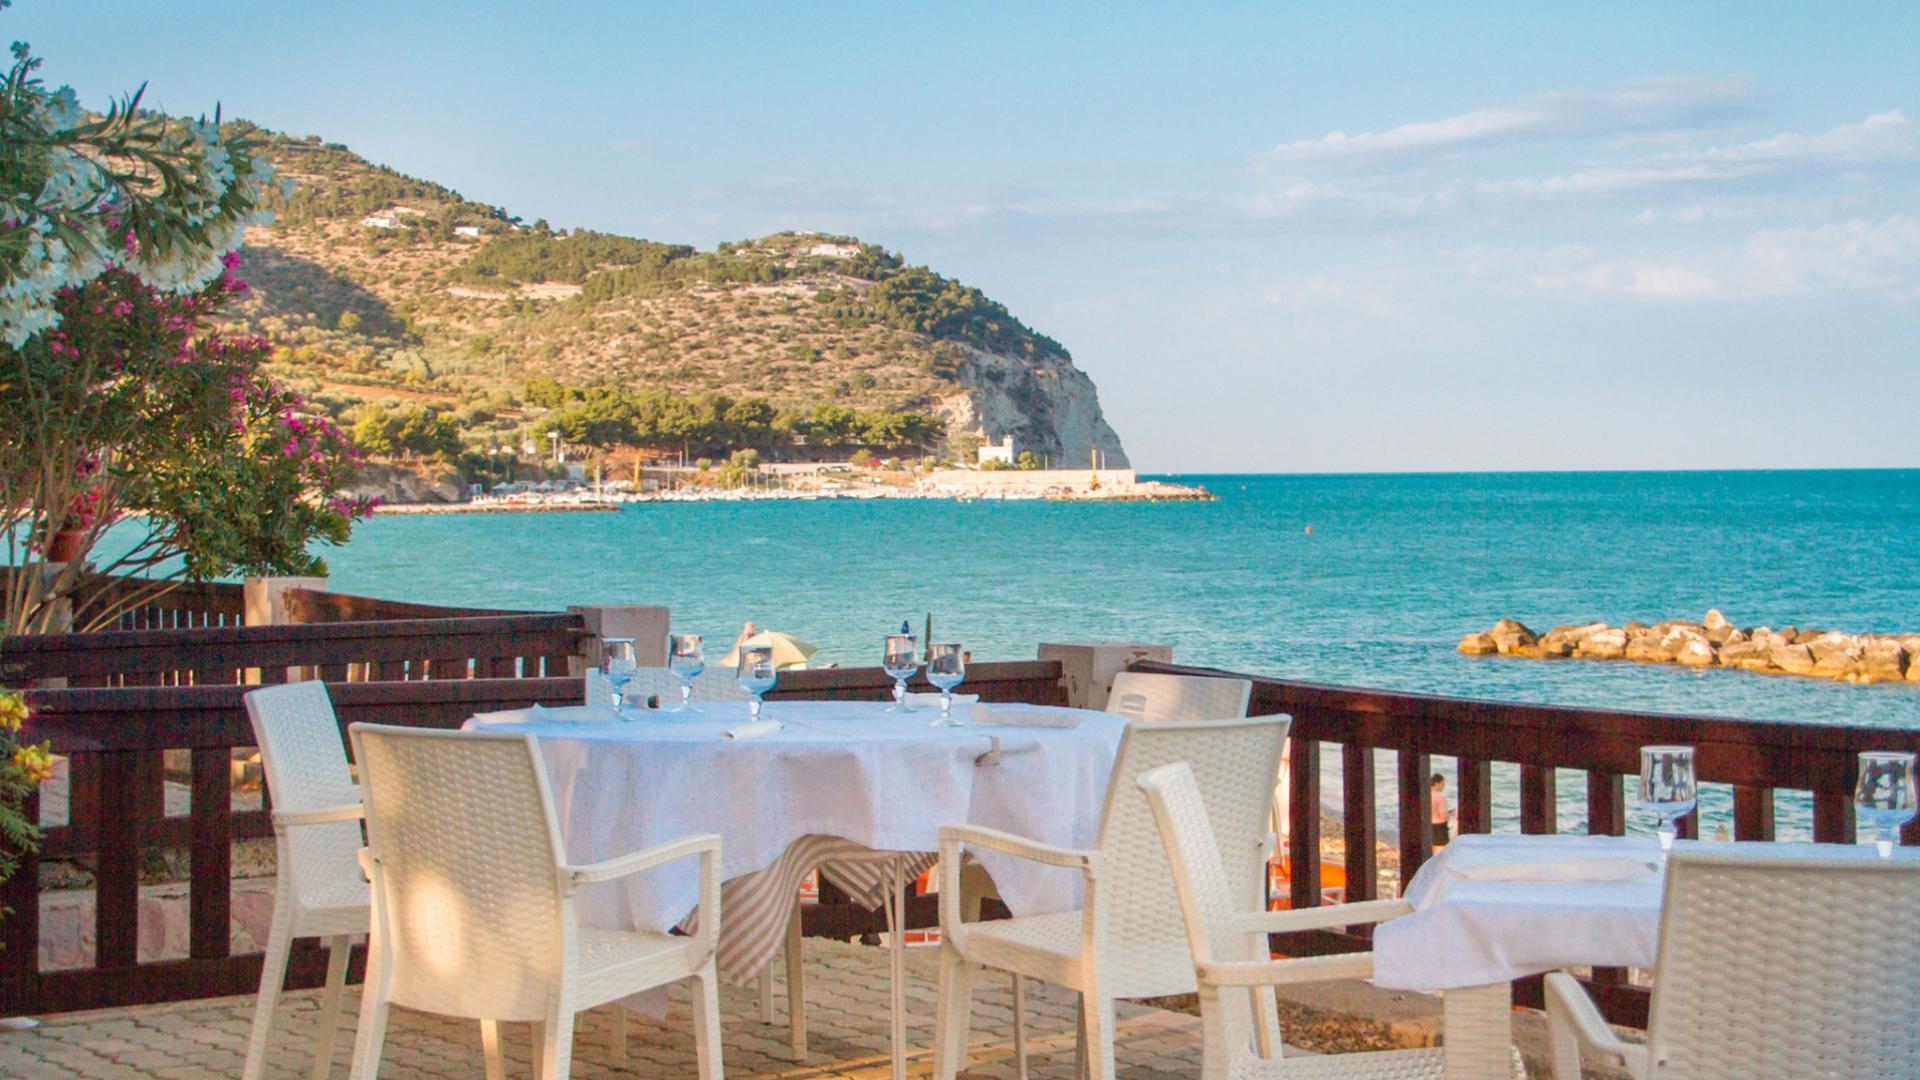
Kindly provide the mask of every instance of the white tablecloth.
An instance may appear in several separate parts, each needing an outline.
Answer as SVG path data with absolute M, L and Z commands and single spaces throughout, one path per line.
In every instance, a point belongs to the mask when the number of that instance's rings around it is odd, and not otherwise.
M 1664 884 L 1664 865 L 1655 839 L 1590 836 L 1472 834 L 1461 836 L 1419 870 L 1403 893 L 1416 912 L 1379 925 L 1374 934 L 1375 984 L 1386 988 L 1431 991 L 1509 982 L 1515 978 L 1575 966 L 1653 967 L 1656 958 Z M 1850 845 L 1768 844 L 1768 851 L 1810 857 L 1858 857 L 1863 849 Z M 1674 850 L 1726 849 L 1730 844 L 1678 840 Z M 1625 868 L 1641 861 L 1655 868 L 1643 876 L 1625 876 Z M 1561 880 L 1486 880 L 1529 876 L 1529 866 L 1541 877 Z M 1577 880 L 1584 873 L 1616 880 Z
M 775 735 L 751 740 L 725 740 L 723 731 L 746 720 L 745 703 L 710 703 L 693 719 L 654 710 L 614 722 L 606 710 L 562 708 L 476 718 L 468 727 L 535 734 L 548 768 L 570 861 L 584 865 L 701 832 L 720 834 L 724 880 L 765 870 L 802 836 L 835 836 L 878 851 L 931 852 L 943 824 L 968 823 L 1002 829 L 1061 847 L 1091 847 L 1125 718 L 1082 710 L 1074 728 L 989 726 L 931 729 L 932 713 L 888 714 L 884 703 L 773 701 L 762 716 L 783 722 Z M 588 925 L 663 931 L 681 922 L 697 902 L 697 866 L 684 861 L 622 881 L 588 888 L 578 903 Z M 984 852 L 977 853 L 1009 908 L 1020 916 L 1070 909 L 1080 902 L 1078 874 Z M 997 766 L 975 766 L 994 737 L 1003 753 Z

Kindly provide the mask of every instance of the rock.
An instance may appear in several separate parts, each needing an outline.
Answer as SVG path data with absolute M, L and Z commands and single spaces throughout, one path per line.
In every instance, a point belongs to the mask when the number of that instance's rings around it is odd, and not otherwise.
M 1909 657 L 1920 657 L 1920 634 L 1900 636 L 1899 640 Z
M 1622 628 L 1630 637 L 1640 634 L 1644 634 L 1652 629 L 1647 624 L 1636 621 L 1627 621 Z
M 1915 662 L 1910 663 L 1907 671 L 1906 678 L 1908 682 L 1920 684 L 1920 652 L 1915 654 Z
M 1699 668 L 1714 666 L 1716 662 L 1716 653 L 1712 644 L 1702 638 L 1685 641 L 1674 657 L 1676 662 L 1685 666 Z
M 1830 652 L 1816 660 L 1812 673 L 1817 676 L 1838 679 L 1846 679 L 1863 674 L 1859 654 L 1853 651 Z
M 1718 659 L 1721 666 L 1742 668 L 1748 670 L 1768 670 L 1773 666 L 1769 656 L 1769 647 L 1763 643 L 1753 641 L 1729 642 L 1719 648 Z
M 1498 652 L 1498 648 L 1491 634 L 1486 632 L 1482 632 L 1468 635 L 1461 640 L 1457 647 L 1460 652 L 1467 655 L 1493 655 Z
M 1733 629 L 1732 625 L 1717 608 L 1707 612 L 1702 624 L 1705 630 L 1709 632 L 1722 629 L 1727 630 Z
M 1538 636 L 1522 623 L 1512 619 L 1501 619 L 1488 633 L 1500 655 L 1514 655 L 1537 644 Z
M 1789 674 L 1804 675 L 1813 673 L 1815 661 L 1808 647 L 1803 645 L 1775 645 L 1771 647 L 1768 654 L 1773 666 Z
M 1845 653 L 1857 656 L 1860 650 L 1860 642 L 1851 636 L 1837 632 L 1824 632 L 1811 639 L 1797 638 L 1795 643 L 1807 646 L 1817 663 L 1837 653 Z
M 1663 640 L 1658 639 L 1652 631 L 1629 638 L 1624 652 L 1625 658 L 1630 661 L 1646 663 L 1663 663 L 1672 661 L 1675 657 L 1675 652 L 1666 646 Z
M 1882 640 L 1869 645 L 1863 652 L 1860 663 L 1863 674 L 1879 680 L 1897 681 L 1903 678 L 1907 672 L 1909 660 L 1906 650 L 1900 642 L 1891 640 Z
M 1595 659 L 1616 659 L 1624 657 L 1628 640 L 1627 630 L 1610 628 L 1587 635 L 1581 639 L 1576 648 L 1575 655 Z
M 1605 622 L 1594 622 L 1588 624 L 1556 626 L 1540 638 L 1538 645 L 1541 656 L 1556 658 L 1570 656 L 1581 640 L 1594 633 L 1607 629 Z
M 1738 629 L 1731 629 L 1729 633 L 1723 641 L 1715 643 L 1722 645 L 1747 643 L 1750 639 L 1745 632 Z

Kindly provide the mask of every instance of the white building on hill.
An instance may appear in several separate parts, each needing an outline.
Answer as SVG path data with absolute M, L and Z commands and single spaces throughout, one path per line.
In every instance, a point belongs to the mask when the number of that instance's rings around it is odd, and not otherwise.
M 1015 461 L 1014 437 L 1009 434 L 1004 436 L 999 444 L 984 444 L 977 449 L 977 464 L 985 464 L 993 460 L 1011 466 Z
M 837 243 L 822 243 L 813 245 L 808 250 L 809 256 L 836 258 L 851 258 L 857 256 L 862 252 L 859 244 Z

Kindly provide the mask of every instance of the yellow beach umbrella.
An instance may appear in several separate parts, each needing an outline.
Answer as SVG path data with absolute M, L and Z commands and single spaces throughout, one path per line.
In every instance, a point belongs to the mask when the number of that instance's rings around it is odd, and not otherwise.
M 773 650 L 773 659 L 776 669 L 807 668 L 809 658 L 818 652 L 818 645 L 779 631 L 762 631 L 747 639 L 746 644 L 758 646 L 771 646 Z M 735 669 L 739 664 L 739 651 L 737 647 L 719 662 L 723 669 Z

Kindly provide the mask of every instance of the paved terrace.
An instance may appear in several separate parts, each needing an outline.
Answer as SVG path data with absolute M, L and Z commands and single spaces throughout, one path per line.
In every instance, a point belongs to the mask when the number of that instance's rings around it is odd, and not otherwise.
M 0 1076 L 11 1078 L 86 1078 L 198 1080 L 239 1075 L 253 1002 L 247 996 L 47 1017 L 34 1031 L 0 1031 Z M 760 1024 L 751 987 L 722 987 L 725 1069 L 729 1078 L 853 1078 L 881 1080 L 889 1075 L 885 951 L 811 938 L 806 945 L 810 1057 L 804 1065 L 787 1058 L 784 995 L 775 1025 Z M 573 1076 L 678 1078 L 694 1073 L 693 1040 L 681 991 L 665 1024 L 630 1021 L 626 1057 L 616 1060 L 611 1049 L 612 1013 L 601 1009 L 577 1026 Z M 468 1080 L 483 1072 L 477 1024 L 394 1010 L 381 1077 L 391 1080 Z M 1384 1005 L 1398 1019 L 1358 1024 L 1294 1004 L 1283 1006 L 1289 1041 L 1320 1049 L 1360 1049 L 1426 1042 L 1438 1029 L 1437 1004 L 1428 998 L 1368 991 L 1376 1018 Z M 1158 1080 L 1199 1075 L 1198 1017 L 1125 1002 L 1120 1006 L 1116 1050 L 1122 1078 Z M 976 987 L 969 1077 L 1011 1080 L 1013 1076 L 1010 983 L 988 975 Z M 1074 1043 L 1072 998 L 1035 986 L 1027 1004 L 1031 1076 L 1072 1080 Z M 268 1077 L 306 1077 L 317 1009 L 318 990 L 283 996 Z M 930 1075 L 937 955 L 931 948 L 909 951 L 909 1072 L 916 1077 Z M 525 1025 L 503 1026 L 510 1075 L 531 1076 Z M 336 1046 L 335 1078 L 346 1077 L 352 1032 L 345 1024 Z M 357 989 L 349 988 L 348 1009 L 357 1005 Z

